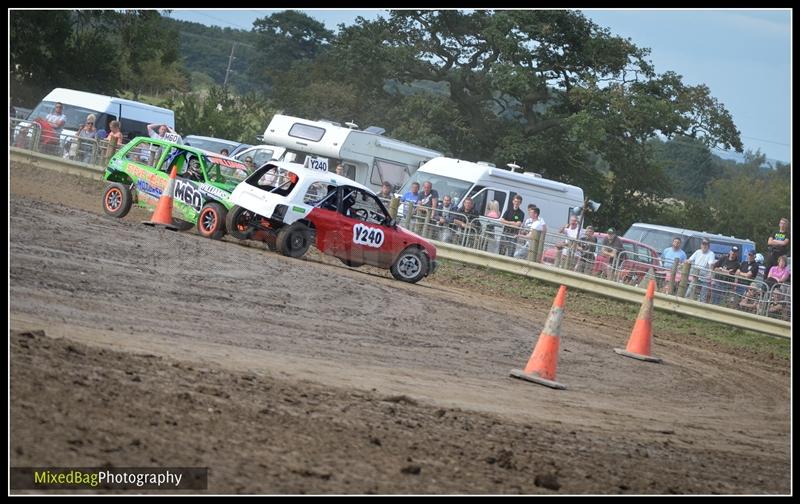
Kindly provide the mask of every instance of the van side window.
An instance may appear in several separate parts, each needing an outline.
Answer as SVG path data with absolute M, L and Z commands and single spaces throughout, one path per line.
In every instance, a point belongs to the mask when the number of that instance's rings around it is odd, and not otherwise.
M 376 158 L 374 161 L 370 178 L 370 182 L 375 185 L 379 186 L 385 181 L 390 182 L 393 187 L 402 187 L 411 175 L 408 165 L 400 163 Z

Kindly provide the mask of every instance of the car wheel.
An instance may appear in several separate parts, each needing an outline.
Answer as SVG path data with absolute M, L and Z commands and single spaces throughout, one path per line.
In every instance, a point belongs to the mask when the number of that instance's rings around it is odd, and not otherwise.
M 282 254 L 291 257 L 298 258 L 304 255 L 310 246 L 310 232 L 306 225 L 299 223 L 295 223 L 287 227 L 282 228 L 278 233 L 276 243 L 278 251 Z
M 226 215 L 227 213 L 225 209 L 221 204 L 214 202 L 210 202 L 203 206 L 198 217 L 197 224 L 197 230 L 203 237 L 214 239 L 221 239 L 224 235 L 226 231 L 225 226 Z
M 427 259 L 422 251 L 416 248 L 407 248 L 400 254 L 390 268 L 391 273 L 395 279 L 411 283 L 416 283 L 426 275 L 428 270 L 428 263 Z
M 132 196 L 128 187 L 119 183 L 111 183 L 106 186 L 103 195 L 103 208 L 106 214 L 118 218 L 124 217 L 130 210 L 132 203 Z
M 250 238 L 255 228 L 250 223 L 253 214 L 249 211 L 239 206 L 235 206 L 227 213 L 226 222 L 226 231 L 234 238 L 241 240 L 246 240 Z
M 340 258 L 341 262 L 342 262 L 349 267 L 356 268 L 361 266 L 365 263 L 355 261 L 348 259 L 346 259 Z

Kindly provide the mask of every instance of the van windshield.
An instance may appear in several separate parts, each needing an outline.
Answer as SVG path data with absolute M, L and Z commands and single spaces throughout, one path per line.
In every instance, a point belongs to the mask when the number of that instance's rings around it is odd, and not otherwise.
M 66 121 L 62 129 L 77 131 L 84 122 L 89 114 L 95 114 L 97 123 L 96 126 L 99 129 L 105 125 L 101 117 L 103 113 L 98 111 L 63 103 L 63 112 L 66 118 Z M 44 118 L 54 111 L 56 102 L 42 101 L 30 114 L 27 119 L 31 121 L 40 117 Z
M 424 182 L 430 181 L 433 189 L 437 191 L 440 201 L 445 195 L 449 195 L 452 199 L 453 204 L 457 206 L 468 190 L 472 187 L 473 183 L 468 181 L 460 180 L 454 178 L 417 171 L 408 179 L 400 190 L 401 195 L 409 191 L 412 183 L 417 182 L 420 186 L 420 193 Z

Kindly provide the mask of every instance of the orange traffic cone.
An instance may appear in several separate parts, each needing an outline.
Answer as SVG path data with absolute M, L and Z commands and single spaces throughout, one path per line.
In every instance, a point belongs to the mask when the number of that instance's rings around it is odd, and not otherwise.
M 561 285 L 547 318 L 545 325 L 540 335 L 534 350 L 524 370 L 511 370 L 510 376 L 558 389 L 566 389 L 566 386 L 555 381 L 559 346 L 560 342 L 560 325 L 562 319 L 567 287 Z
M 615 352 L 624 356 L 646 361 L 660 363 L 662 359 L 650 356 L 650 352 L 652 332 L 652 320 L 653 302 L 655 287 L 655 280 L 650 280 L 648 286 L 646 295 L 625 350 L 614 348 Z
M 159 225 L 176 232 L 179 229 L 173 225 L 172 215 L 173 201 L 173 195 L 175 188 L 175 182 L 177 174 L 177 167 L 173 166 L 167 186 L 162 193 L 155 210 L 150 221 L 144 221 L 141 223 L 151 226 Z

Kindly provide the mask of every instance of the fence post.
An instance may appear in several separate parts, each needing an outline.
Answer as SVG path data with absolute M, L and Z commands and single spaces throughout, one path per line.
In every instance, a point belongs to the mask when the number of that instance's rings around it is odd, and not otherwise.
M 676 288 L 675 283 L 675 279 L 677 271 L 679 264 L 676 260 L 673 259 L 672 266 L 669 274 L 667 286 L 667 294 L 672 295 L 675 293 Z
M 529 244 L 527 261 L 536 261 L 540 238 L 541 232 L 540 230 L 532 230 Z
M 429 224 L 431 209 L 429 208 L 422 208 L 422 212 L 424 220 L 422 224 L 422 229 L 420 235 L 426 238 L 429 238 L 428 234 Z
M 677 296 L 684 298 L 686 297 L 688 281 L 689 273 L 692 264 L 685 260 L 681 267 L 681 274 L 682 276 L 678 286 Z

